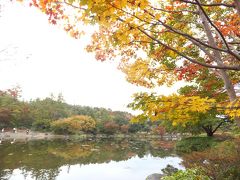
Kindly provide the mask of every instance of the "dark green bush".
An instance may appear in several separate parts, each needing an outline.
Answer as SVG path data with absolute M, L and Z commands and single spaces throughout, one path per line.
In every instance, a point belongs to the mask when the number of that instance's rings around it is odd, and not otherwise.
M 190 137 L 183 139 L 177 142 L 176 145 L 176 151 L 179 153 L 189 153 L 193 151 L 202 151 L 217 144 L 218 140 L 213 137 Z
M 50 123 L 51 121 L 47 119 L 43 119 L 41 120 L 37 120 L 34 122 L 33 122 L 32 126 L 34 130 L 41 131 L 45 132 L 50 131 L 50 126 L 51 128 Z

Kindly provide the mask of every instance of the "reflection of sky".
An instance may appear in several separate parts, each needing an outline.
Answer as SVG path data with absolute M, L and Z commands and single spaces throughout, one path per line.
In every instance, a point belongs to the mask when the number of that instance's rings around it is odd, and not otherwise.
M 160 158 L 154 157 L 147 155 L 142 158 L 137 157 L 137 156 L 125 161 L 115 162 L 116 161 L 111 161 L 108 163 L 97 164 L 81 165 L 64 166 L 60 168 L 61 172 L 59 174 L 56 179 L 59 180 L 97 180 L 95 179 L 102 180 L 145 180 L 148 175 L 155 173 L 161 173 L 161 169 L 165 168 L 169 164 L 179 169 L 185 169 L 180 164 L 182 160 L 177 157 L 172 157 Z M 25 179 L 21 174 L 21 170 L 15 170 L 10 180 L 21 180 Z M 31 179 L 29 175 L 26 180 Z

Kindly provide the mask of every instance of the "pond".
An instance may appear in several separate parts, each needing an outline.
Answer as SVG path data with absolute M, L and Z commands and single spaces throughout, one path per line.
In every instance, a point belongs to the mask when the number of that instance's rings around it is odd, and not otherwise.
M 155 173 L 160 173 L 168 164 L 179 169 L 183 169 L 185 168 L 181 165 L 182 159 L 173 153 L 171 141 L 167 141 L 153 140 L 155 141 L 145 140 L 139 141 L 127 139 L 92 139 L 88 140 L 76 141 L 62 140 L 46 140 L 19 142 L 12 143 L 7 141 L 0 143 L 0 179 L 19 180 L 25 179 L 48 180 L 97 180 L 144 180 L 149 175 Z

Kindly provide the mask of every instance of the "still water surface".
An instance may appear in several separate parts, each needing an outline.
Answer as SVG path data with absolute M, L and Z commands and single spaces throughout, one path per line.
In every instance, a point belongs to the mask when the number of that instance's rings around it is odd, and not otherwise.
M 0 146 L 0 179 L 19 180 L 30 180 L 34 179 L 39 180 L 108 180 L 144 180 L 149 175 L 155 173 L 161 173 L 161 170 L 169 164 L 179 169 L 185 169 L 181 164 L 182 161 L 180 157 L 176 156 L 169 146 L 164 146 L 164 142 L 154 141 L 140 141 L 125 139 L 118 140 L 108 139 L 97 140 L 73 141 L 58 140 L 44 141 L 16 142 L 12 144 L 9 142 L 3 142 Z

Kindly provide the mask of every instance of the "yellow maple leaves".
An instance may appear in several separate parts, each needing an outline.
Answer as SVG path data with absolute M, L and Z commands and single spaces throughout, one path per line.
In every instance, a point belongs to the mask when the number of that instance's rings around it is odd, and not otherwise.
M 159 120 L 166 120 L 171 121 L 174 126 L 180 124 L 184 126 L 186 123 L 191 122 L 193 123 L 199 121 L 199 114 L 206 114 L 213 109 L 217 110 L 219 115 L 226 115 L 232 117 L 240 117 L 240 99 L 232 103 L 228 103 L 224 105 L 219 104 L 215 99 L 209 98 L 202 98 L 198 96 L 191 96 L 189 97 L 181 95 L 173 94 L 169 96 L 157 96 L 153 94 L 142 93 L 138 94 L 135 94 L 134 101 L 130 106 L 134 109 L 142 110 L 143 114 L 133 120 L 137 123 L 139 117 L 143 118 L 143 117 L 151 119 L 152 121 Z
M 153 88 L 157 86 L 160 86 L 164 84 L 168 86 L 170 86 L 177 80 L 176 76 L 173 71 L 169 70 L 170 69 L 166 66 L 162 64 L 158 64 L 151 62 L 151 59 L 147 58 L 138 58 L 132 63 L 131 63 L 127 61 L 122 62 L 120 68 L 127 76 L 126 77 L 129 82 L 137 85 L 149 88 Z
M 236 117 L 240 117 L 240 98 L 236 100 L 232 102 L 231 102 L 224 106 L 219 106 L 219 108 L 225 109 L 225 113 L 229 116 L 234 119 Z

